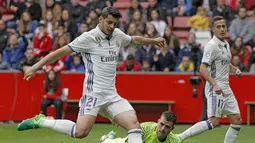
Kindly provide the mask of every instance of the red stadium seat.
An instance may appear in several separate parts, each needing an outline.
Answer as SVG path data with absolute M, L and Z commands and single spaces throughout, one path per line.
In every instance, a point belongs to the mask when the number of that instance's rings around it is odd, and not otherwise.
M 113 6 L 114 7 L 120 9 L 126 9 L 130 7 L 131 6 L 130 1 L 126 2 L 122 2 L 118 1 L 114 3 Z
M 187 24 L 187 22 L 190 17 L 180 16 L 176 17 L 175 16 L 174 23 L 174 29 L 183 30 L 188 30 L 190 28 Z
M 14 17 L 14 15 L 13 14 L 9 14 L 7 15 L 3 15 L 2 18 L 3 21 L 7 21 L 13 19 Z
M 167 21 L 168 25 L 172 27 L 172 22 L 173 22 L 171 17 L 169 16 L 167 16 Z

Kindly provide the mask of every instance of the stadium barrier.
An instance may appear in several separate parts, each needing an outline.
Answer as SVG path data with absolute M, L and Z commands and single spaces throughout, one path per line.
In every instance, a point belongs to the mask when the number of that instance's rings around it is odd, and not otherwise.
M 197 98 L 193 98 L 192 93 L 192 88 L 189 82 L 189 80 L 192 74 L 162 73 L 129 73 L 123 72 L 117 74 L 116 86 L 119 94 L 123 97 L 129 100 L 150 101 L 174 101 L 175 103 L 172 109 L 178 116 L 178 123 L 193 123 L 199 121 L 202 108 L 202 93 L 203 83 L 198 87 L 199 95 Z M 23 80 L 23 73 L 17 72 L 1 72 L 0 75 L 1 98 L 0 103 L 0 121 L 5 120 L 22 120 L 40 113 L 40 105 L 43 93 L 43 81 L 46 75 L 41 72 L 29 81 Z M 233 76 L 230 77 L 230 84 L 237 98 L 244 123 L 247 121 L 247 109 L 245 101 L 255 101 L 254 88 L 255 75 L 244 74 L 242 78 L 236 78 Z M 81 73 L 65 72 L 60 75 L 65 87 L 69 89 L 68 100 L 79 100 L 82 94 L 83 82 L 85 75 Z M 137 104 L 133 106 L 137 111 L 138 117 L 140 121 L 147 121 L 151 120 L 156 121 L 161 112 L 168 109 L 168 106 L 148 104 L 138 105 Z M 77 102 L 73 104 L 69 104 L 65 115 L 67 119 L 75 120 L 78 112 Z M 255 111 L 251 109 L 251 123 L 254 123 L 254 115 Z M 103 117 L 98 117 L 97 122 L 106 121 Z M 227 119 L 223 119 L 221 123 L 228 123 Z

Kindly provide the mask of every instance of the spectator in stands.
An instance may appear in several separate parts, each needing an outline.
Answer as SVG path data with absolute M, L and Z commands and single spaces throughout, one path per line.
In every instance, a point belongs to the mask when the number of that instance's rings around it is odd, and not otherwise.
M 253 47 L 252 50 L 252 52 L 249 59 L 249 66 L 248 71 L 249 69 L 252 70 L 251 68 L 252 64 L 254 67 L 255 65 L 254 66 L 255 62 L 255 47 Z M 254 68 L 253 70 L 255 71 L 255 66 Z
M 248 16 L 253 17 L 255 16 L 255 1 L 253 0 L 246 0 L 245 3 L 246 4 L 244 4 L 248 11 L 247 14 Z
M 144 59 L 142 63 L 142 71 L 152 71 L 151 68 L 151 66 L 148 59 Z
M 118 70 L 119 71 L 141 71 L 141 69 L 140 64 L 136 61 L 134 56 L 132 55 L 128 55 L 127 60 L 123 62 L 123 63 L 119 65 Z
M 12 12 L 13 14 L 14 12 L 14 17 L 10 20 L 7 21 L 6 26 L 7 28 L 16 29 L 17 27 L 18 22 L 20 18 L 18 18 L 16 13 L 18 9 L 18 6 L 22 3 L 24 3 L 24 0 L 10 0 L 9 6 Z
M 63 9 L 65 9 L 69 11 L 70 17 L 72 17 L 72 19 L 76 22 L 81 22 L 85 16 L 83 15 L 86 14 L 85 9 L 84 7 L 79 4 L 80 0 L 70 0 L 70 3 L 67 3 L 63 5 Z
M 31 48 L 27 48 L 25 55 L 25 56 L 20 62 L 19 69 L 23 72 L 28 68 L 32 66 L 40 60 L 38 58 L 34 56 L 34 50 Z
M 164 37 L 166 40 L 167 44 L 168 44 L 170 49 L 174 52 L 175 57 L 178 57 L 180 50 L 180 43 L 179 39 L 173 32 L 172 27 L 168 26 L 167 26 L 164 33 Z
M 151 11 L 154 9 L 156 9 L 160 12 L 159 17 L 160 15 L 160 19 L 162 19 L 166 20 L 165 14 L 161 6 L 158 2 L 158 0 L 148 0 L 149 5 L 148 6 L 146 13 L 147 13 L 147 20 L 150 20 L 151 15 Z
M 169 48 L 167 44 L 166 43 L 165 48 L 160 48 L 160 53 L 158 55 L 154 55 L 153 60 L 152 68 L 154 66 L 156 71 L 162 71 L 166 72 L 175 71 L 175 67 L 176 65 L 174 56 L 169 50 Z
M 30 14 L 26 11 L 21 15 L 18 27 L 18 30 L 19 36 L 24 36 L 28 39 L 26 40 L 32 41 L 34 34 L 38 24 L 37 23 L 37 22 L 32 20 Z
M 206 12 L 208 16 L 212 16 L 212 11 L 211 11 L 213 8 L 213 6 L 217 5 L 217 1 L 215 0 L 192 0 L 193 9 L 196 14 L 197 12 L 197 8 L 201 6 L 205 8 L 206 10 Z
M 144 33 L 142 33 L 138 30 L 138 26 L 137 28 L 136 25 L 134 23 L 130 23 L 129 25 L 128 23 L 128 31 L 126 33 L 129 35 L 140 35 L 140 36 Z
M 142 34 L 143 35 L 145 31 L 146 24 L 143 22 L 142 17 L 142 13 L 138 10 L 134 10 L 133 13 L 131 21 L 131 23 L 135 24 L 135 25 L 137 32 Z M 129 22 L 128 26 L 130 24 Z
M 54 62 L 55 63 L 45 65 L 41 68 L 46 72 L 50 72 L 48 71 L 52 70 L 59 73 L 64 70 L 65 66 L 64 62 L 62 60 L 58 60 Z
M 61 13 L 62 9 L 60 5 L 59 4 L 54 1 L 56 0 L 46 0 L 45 3 L 45 4 L 42 8 L 42 15 L 43 19 L 46 19 L 47 11 L 52 11 L 54 17 L 56 21 L 60 21 L 61 19 Z
M 69 32 L 70 36 L 71 36 L 71 40 L 73 40 L 75 36 L 78 31 L 77 24 L 76 26 L 76 21 L 72 19 L 72 18 L 69 11 L 65 9 L 62 11 L 61 20 L 60 24 L 61 23 L 64 24 L 65 32 Z
M 84 72 L 85 70 L 84 64 L 83 63 L 81 59 L 81 56 L 77 54 L 74 54 L 76 55 L 70 56 L 71 60 L 70 64 L 66 66 L 68 67 L 67 68 L 68 70 L 76 72 L 76 71 L 80 72 Z
M 178 0 L 162 0 L 161 3 L 161 5 L 164 12 L 165 10 L 165 16 L 169 16 L 174 17 L 178 15 Z
M 153 9 L 152 11 L 151 9 L 150 20 L 151 20 L 150 23 L 152 23 L 154 25 L 160 36 L 163 36 L 164 34 L 165 29 L 167 26 L 166 22 L 160 19 L 160 14 L 159 10 L 155 9 Z
M 9 4 L 7 0 L 1 0 L 0 3 L 0 11 L 2 15 L 8 14 L 12 14 L 12 10 L 10 9 Z
M 226 20 L 227 25 L 229 26 L 231 21 L 235 18 L 234 14 L 235 14 L 233 10 L 230 6 L 226 5 L 225 4 L 224 0 L 217 0 L 217 5 L 214 5 L 212 9 L 213 13 L 213 17 L 216 16 L 223 16 Z
M 147 45 L 145 46 L 139 47 L 136 49 L 135 56 L 136 61 L 138 61 L 142 66 L 143 64 L 143 62 L 146 58 L 149 62 L 149 65 L 153 64 L 153 56 L 156 55 L 156 51 L 157 51 L 156 47 L 153 45 Z
M 55 48 L 52 50 L 56 50 L 66 45 L 70 42 L 68 37 L 64 35 L 63 35 L 59 37 L 58 36 L 56 47 L 52 47 Z M 65 62 L 68 57 L 68 55 L 64 56 L 60 59 L 64 62 Z
M 238 67 L 242 72 L 246 72 L 247 70 L 247 68 L 245 66 L 240 60 L 239 56 L 235 55 L 236 56 L 233 56 L 231 61 L 232 65 Z
M 90 0 L 86 6 L 87 11 L 89 11 L 93 9 L 97 11 L 98 15 L 99 14 L 101 13 L 101 9 L 102 9 L 107 6 L 106 3 L 106 1 L 98 0 Z
M 9 35 L 7 31 L 6 32 L 6 27 L 4 21 L 2 20 L 0 20 L 0 53 L 4 52 L 3 51 L 7 46 Z
M 87 19 L 86 17 L 86 22 L 88 25 L 89 30 L 93 29 L 98 25 L 99 21 L 99 16 L 97 12 L 95 11 L 97 10 L 90 10 Z
M 195 59 L 193 58 L 196 58 L 197 65 L 199 65 L 201 61 L 203 53 L 202 52 L 200 48 L 200 44 L 198 43 L 196 43 L 196 37 L 195 33 L 189 32 L 188 37 L 188 42 L 184 44 L 184 46 L 181 50 L 178 57 L 178 62 L 179 64 L 182 60 L 183 56 L 189 56 L 192 61 L 194 62 Z
M 129 55 L 133 55 L 134 57 L 136 50 L 137 47 L 135 46 L 128 46 L 130 45 L 127 46 L 123 48 L 121 47 L 119 51 L 119 57 L 118 62 L 121 63 L 125 61 L 126 61 L 126 60 L 128 56 Z M 138 35 L 140 35 L 140 32 L 139 34 L 134 24 L 132 23 L 128 25 L 128 29 L 126 33 L 127 33 L 131 36 Z
M 254 46 L 253 37 L 254 39 L 255 30 L 254 26 L 254 22 L 248 18 L 246 12 L 247 12 L 245 7 L 240 7 L 238 11 L 238 15 L 239 17 L 235 19 L 231 22 L 230 29 L 230 37 L 233 42 L 237 37 L 241 37 L 245 45 L 250 45 L 252 47 Z
M 192 5 L 192 0 L 178 0 L 178 16 L 191 16 L 195 14 L 194 11 L 196 10 L 193 10 Z
M 89 31 L 88 24 L 86 22 L 82 22 L 80 25 L 78 32 L 75 37 L 77 37 L 81 35 L 82 33 L 87 32 Z
M 18 8 L 16 12 L 15 13 L 16 19 L 20 19 L 20 18 L 24 11 L 27 11 L 31 16 L 31 20 L 34 20 L 38 22 L 40 21 L 42 15 L 42 11 L 41 6 L 37 3 L 34 2 L 34 0 L 27 0 L 23 3 L 20 3 L 18 6 Z
M 50 10 L 49 9 L 46 13 L 46 16 L 44 20 L 46 25 L 47 31 L 47 32 L 51 38 L 53 38 L 53 34 L 57 29 L 58 23 L 55 17 L 54 16 L 52 11 Z
M 28 44 L 27 39 L 23 36 L 22 36 L 19 41 L 18 38 L 16 35 L 11 35 L 9 41 L 7 48 L 3 51 L 3 57 L 4 61 L 8 63 L 9 68 L 14 69 L 19 69 L 19 64 L 21 60 L 25 55 L 24 54 L 26 50 Z
M 59 23 L 58 26 L 57 30 L 53 35 L 53 46 L 51 47 L 56 48 L 58 41 L 59 37 L 64 36 L 68 38 L 68 42 L 69 41 L 71 40 L 71 36 L 70 36 L 69 32 L 65 32 L 65 27 L 63 23 Z
M 43 99 L 41 103 L 41 110 L 43 115 L 47 116 L 47 107 L 51 105 L 54 105 L 56 110 L 56 119 L 61 119 L 61 114 L 63 106 L 63 102 L 61 99 L 62 90 L 63 88 L 62 83 L 58 75 L 55 71 L 51 70 L 46 73 L 46 78 L 44 81 L 44 92 Z
M 149 38 L 155 38 L 160 36 L 154 25 L 151 23 L 147 23 L 145 31 L 145 36 Z
M 53 46 L 52 39 L 49 35 L 48 35 L 45 23 L 46 22 L 40 21 L 39 28 L 39 33 L 37 34 L 36 35 L 34 39 L 34 43 L 35 55 L 41 57 L 42 57 L 48 54 L 52 49 L 52 44 Z
M 243 43 L 243 41 L 241 37 L 237 37 L 235 41 L 234 42 L 233 47 L 232 45 L 231 52 L 232 56 L 238 56 L 240 61 L 244 64 L 246 69 L 248 69 L 250 56 L 251 54 L 251 47 L 249 46 L 245 46 Z
M 8 70 L 9 68 L 8 64 L 4 61 L 2 57 L 2 53 L 0 53 L 0 70 Z
M 190 18 L 189 19 L 187 25 L 191 27 L 191 31 L 204 31 L 208 30 L 209 26 L 209 19 L 206 15 L 206 9 L 202 7 L 198 7 L 197 14 L 193 16 Z
M 192 62 L 190 60 L 189 56 L 184 56 L 183 55 L 182 60 L 178 67 L 176 67 L 176 72 L 189 72 L 189 73 L 194 71 L 194 66 Z
M 146 15 L 143 14 L 145 14 L 145 10 L 140 4 L 138 0 L 130 0 L 131 2 L 131 7 L 128 8 L 126 14 L 127 15 L 126 19 L 126 23 L 130 23 L 133 22 L 134 16 L 135 11 L 139 11 L 141 15 L 142 13 L 143 15 L 144 16 L 140 15 L 140 19 L 138 19 L 142 22 L 146 21 Z

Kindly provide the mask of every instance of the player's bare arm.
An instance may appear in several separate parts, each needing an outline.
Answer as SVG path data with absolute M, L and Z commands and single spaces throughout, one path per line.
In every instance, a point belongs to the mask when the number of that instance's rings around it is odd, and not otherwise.
M 24 79 L 27 80 L 28 80 L 33 77 L 36 71 L 46 64 L 53 63 L 57 60 L 66 55 L 72 53 L 72 50 L 67 46 L 65 46 L 49 54 L 34 65 L 26 70 L 24 74 Z
M 146 45 L 156 45 L 160 47 L 160 48 L 164 48 L 165 43 L 165 39 L 161 37 L 155 38 L 147 38 L 140 36 L 132 36 L 132 40 L 130 44 L 131 45 L 139 46 Z
M 230 65 L 230 72 L 234 74 L 238 77 L 241 77 L 242 75 L 242 73 L 239 68 L 236 67 L 231 64 Z
M 203 76 L 206 81 L 207 81 L 212 85 L 213 85 L 214 90 L 216 94 L 224 94 L 222 89 L 219 87 L 217 83 L 210 75 L 207 68 L 208 68 L 208 65 L 207 64 L 203 64 L 203 62 L 200 66 L 200 72 L 202 76 Z

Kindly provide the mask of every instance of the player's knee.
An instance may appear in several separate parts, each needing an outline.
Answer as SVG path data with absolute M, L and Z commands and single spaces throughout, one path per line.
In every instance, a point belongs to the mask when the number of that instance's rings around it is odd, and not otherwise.
M 83 130 L 76 130 L 75 134 L 75 138 L 81 139 L 87 137 L 89 133 L 89 131 Z
M 132 120 L 132 122 L 130 124 L 129 129 L 131 130 L 132 129 L 136 129 L 140 128 L 140 124 L 138 120 L 136 119 Z
M 209 118 L 210 122 L 212 123 L 213 127 L 214 128 L 220 125 L 220 121 L 219 118 L 214 117 L 210 117 L 212 118 Z
M 242 123 L 242 118 L 240 116 L 236 118 L 232 123 L 233 124 L 237 125 L 241 125 Z

